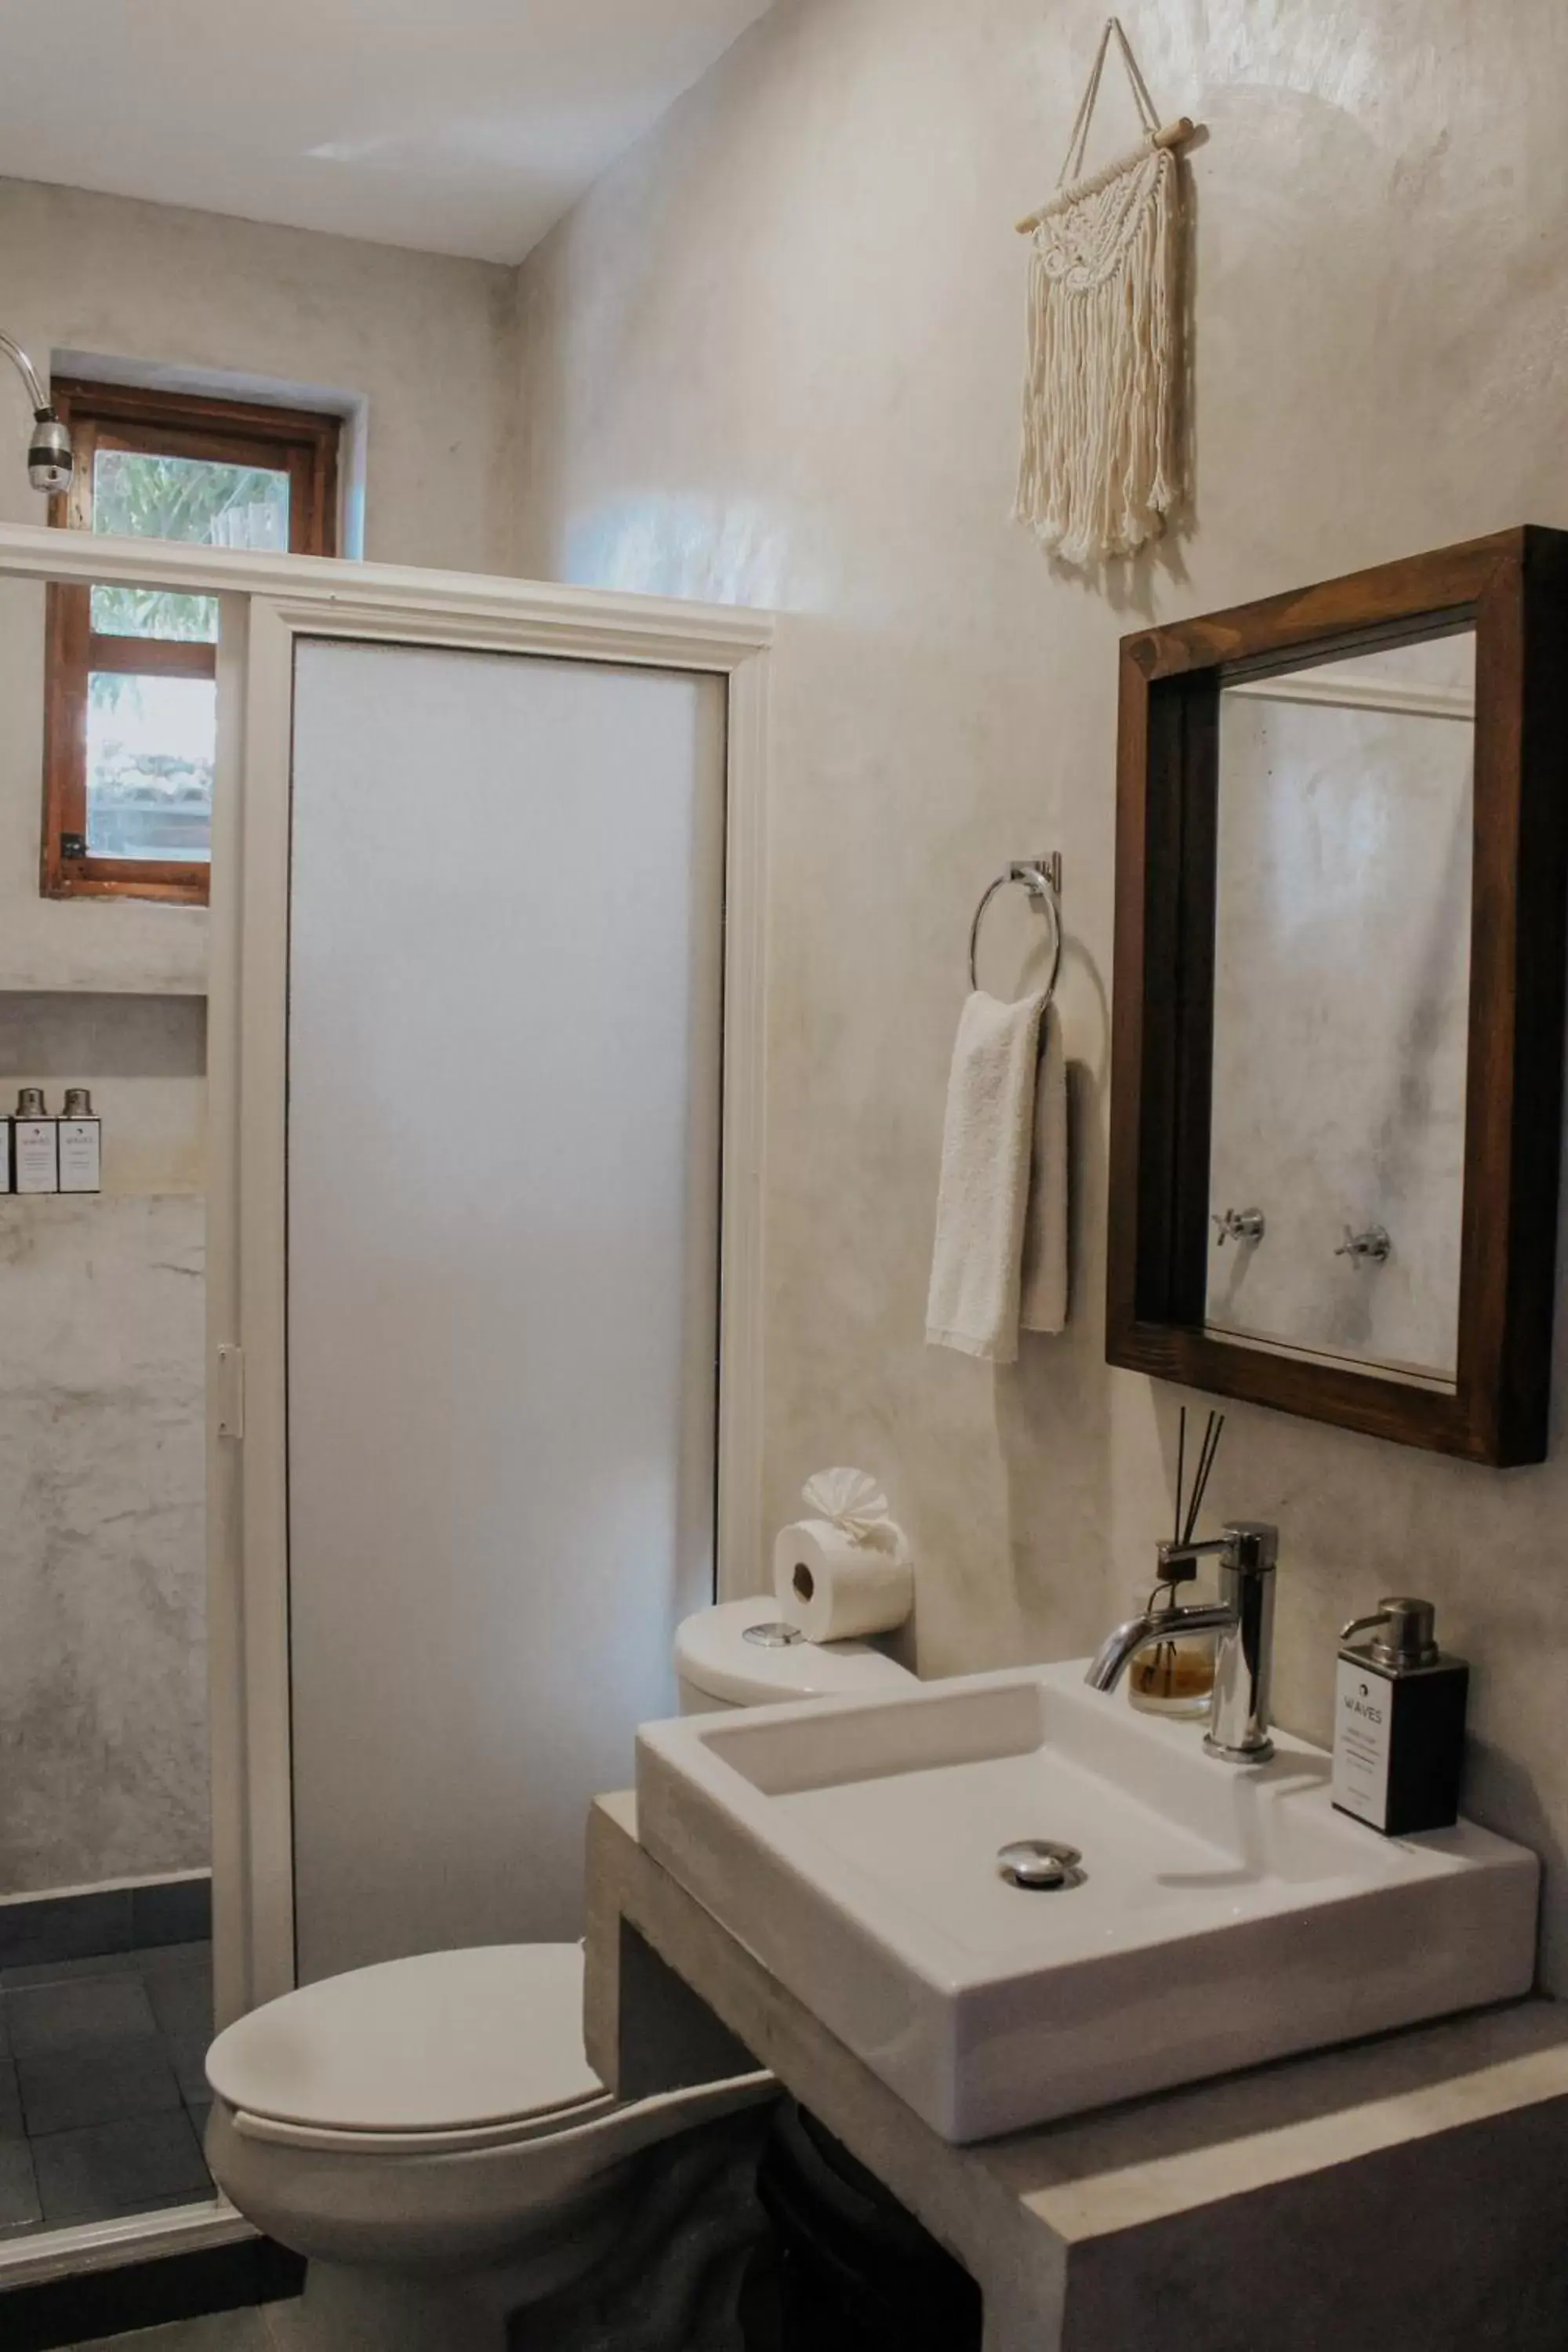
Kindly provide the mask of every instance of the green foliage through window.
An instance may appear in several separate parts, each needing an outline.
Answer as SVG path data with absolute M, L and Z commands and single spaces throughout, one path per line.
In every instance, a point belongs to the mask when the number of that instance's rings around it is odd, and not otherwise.
M 92 524 L 97 533 L 279 551 L 289 548 L 289 477 L 285 472 L 150 453 L 99 449 L 94 463 Z M 92 591 L 92 627 L 102 635 L 216 642 L 217 607 L 215 599 L 150 589 L 99 586 Z

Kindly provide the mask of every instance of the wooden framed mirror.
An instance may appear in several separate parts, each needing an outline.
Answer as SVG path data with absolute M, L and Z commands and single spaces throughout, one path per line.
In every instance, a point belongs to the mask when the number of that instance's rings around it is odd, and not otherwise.
M 1568 818 L 1568 534 L 1530 526 L 1237 609 L 1128 635 L 1121 645 L 1107 1353 L 1110 1363 L 1485 1464 L 1542 1461 L 1547 1443 L 1563 1073 Z

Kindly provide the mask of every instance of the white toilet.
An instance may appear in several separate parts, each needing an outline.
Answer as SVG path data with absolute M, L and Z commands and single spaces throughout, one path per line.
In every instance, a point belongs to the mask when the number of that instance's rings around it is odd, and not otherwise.
M 283 1995 L 225 2030 L 205 2063 L 215 2098 L 205 2144 L 214 2179 L 247 2219 L 310 2260 L 300 2342 L 336 2352 L 503 2352 L 507 2315 L 584 2277 L 623 2232 L 639 2195 L 641 2150 L 771 2095 L 772 2077 L 760 2073 L 638 2102 L 616 2102 L 586 2063 L 582 2032 L 583 1953 L 577 1945 L 532 1945 L 433 1953 L 353 1971 Z M 814 1646 L 777 1625 L 776 1604 L 765 1599 L 718 1605 L 683 1622 L 676 1642 L 681 1710 L 694 1712 L 908 1685 L 908 1672 L 865 1643 Z

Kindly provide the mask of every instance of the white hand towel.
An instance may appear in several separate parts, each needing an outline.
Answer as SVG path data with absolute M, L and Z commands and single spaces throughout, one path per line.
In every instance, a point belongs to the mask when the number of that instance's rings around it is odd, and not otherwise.
M 1055 1068 L 1040 1069 L 1041 1025 L 1046 999 L 1039 992 L 1008 1003 L 977 991 L 967 999 L 961 1016 L 950 1076 L 926 1337 L 929 1342 L 1002 1363 L 1016 1360 L 1024 1297 L 1026 1233 L 1030 1234 L 1027 1305 L 1030 1328 L 1059 1330 L 1066 1313 L 1065 1083 L 1058 1024 L 1048 1019 L 1046 1034 L 1047 1061 L 1055 1046 Z M 1031 1214 L 1031 1175 L 1038 1153 L 1042 1182 Z

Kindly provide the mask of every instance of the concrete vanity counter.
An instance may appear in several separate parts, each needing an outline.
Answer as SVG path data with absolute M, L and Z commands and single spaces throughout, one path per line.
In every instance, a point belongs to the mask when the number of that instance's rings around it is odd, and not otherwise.
M 1540 2352 L 1568 2344 L 1568 2015 L 1554 2002 L 1527 2000 L 964 2147 L 943 2143 L 638 1846 L 635 1801 L 620 1794 L 598 1801 L 590 1822 L 586 2034 L 591 2063 L 624 2095 L 637 2097 L 761 2062 L 868 2166 L 981 2283 L 986 2305 L 985 2352 Z

